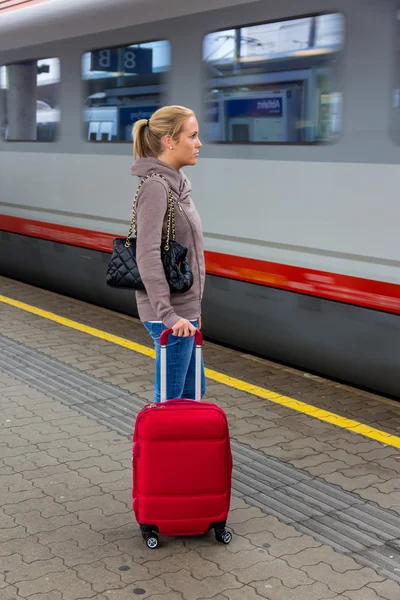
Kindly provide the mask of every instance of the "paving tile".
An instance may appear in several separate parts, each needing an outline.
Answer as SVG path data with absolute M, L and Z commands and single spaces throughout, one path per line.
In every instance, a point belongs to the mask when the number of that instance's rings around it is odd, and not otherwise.
M 165 573 L 162 578 L 165 582 L 167 586 L 183 595 L 184 600 L 198 600 L 198 598 L 211 598 L 216 595 L 230 589 L 236 589 L 242 586 L 233 575 L 226 573 L 217 577 L 206 577 L 200 580 L 193 577 L 190 571 L 184 569 L 175 573 Z
M 370 501 L 374 502 L 383 508 L 394 510 L 400 513 L 400 495 L 398 491 L 391 492 L 382 492 L 379 488 L 382 486 L 374 485 L 366 489 L 359 489 L 357 488 L 353 491 L 358 494 L 363 498 Z
M 109 542 L 114 542 L 118 545 L 121 543 L 125 543 L 125 540 L 132 544 L 132 540 L 139 538 L 143 541 L 138 524 L 137 524 L 132 517 L 128 522 L 121 525 L 116 525 L 112 526 L 108 529 L 102 529 L 102 534 L 105 540 Z M 119 515 L 123 518 L 129 513 Z M 145 547 L 144 541 L 143 545 L 144 549 Z M 162 549 L 159 547 L 158 551 Z M 90 527 L 93 529 L 93 526 Z
M 114 460 L 113 461 L 111 457 L 98 455 L 99 456 L 79 460 L 77 461 L 68 461 L 64 463 L 73 469 L 75 468 L 81 470 L 82 475 L 84 476 L 84 469 L 91 469 L 94 467 L 98 467 L 102 471 L 106 473 L 124 470 L 124 468 L 120 462 Z
M 117 513 L 113 514 L 109 512 L 106 514 L 99 508 L 87 509 L 79 512 L 79 520 L 88 524 L 93 531 L 104 532 L 102 533 L 111 532 L 116 529 L 126 527 L 132 525 L 134 518 L 131 509 L 123 513 Z
M 218 567 L 215 555 L 210 547 L 206 553 L 202 553 L 191 550 L 186 553 L 173 556 L 168 556 L 161 560 L 149 560 L 144 564 L 152 575 L 163 576 L 167 573 L 175 573 L 183 569 L 190 571 L 193 576 L 198 579 L 202 579 L 208 576 L 215 576 L 222 575 L 226 570 Z
M 228 598 L 230 600 L 260 600 L 264 596 L 260 596 L 255 588 L 251 586 L 247 585 L 243 585 L 241 588 L 232 590 L 227 590 L 223 592 L 222 597 L 224 599 Z
M 29 596 L 29 600 L 63 600 L 63 598 L 62 593 L 58 591 L 52 590 L 53 591 L 44 594 L 40 593 L 32 595 Z
M 51 474 L 47 476 L 35 478 L 31 480 L 33 486 L 42 490 L 46 494 L 52 496 L 52 490 L 59 485 L 65 485 L 69 491 L 75 491 L 87 490 L 90 488 L 94 489 L 94 487 L 88 479 L 76 471 L 75 471 L 62 467 L 62 471 Z M 26 477 L 23 478 L 26 482 Z
M 7 570 L 5 581 L 9 584 L 16 584 L 25 583 L 29 581 L 31 582 L 44 575 L 48 575 L 52 573 L 60 572 L 66 570 L 61 559 L 57 557 L 46 560 L 37 560 L 29 563 L 25 563 L 20 554 L 15 554 L 11 556 L 6 556 L 1 558 L 1 568 L 4 574 Z
M 37 485 L 38 480 L 44 478 L 54 475 L 63 474 L 68 474 L 71 472 L 66 465 L 55 465 L 53 466 L 48 466 L 27 471 L 23 475 L 25 480 L 30 480 L 34 481 L 35 487 L 39 487 Z M 19 469 L 14 468 L 17 472 Z
M 135 557 L 130 554 L 124 553 L 117 556 L 107 557 L 102 560 L 106 568 L 111 572 L 119 574 L 123 582 L 126 583 L 134 582 L 140 579 L 151 580 L 155 578 L 156 574 L 152 572 L 149 566 L 150 561 L 148 559 L 155 554 L 145 547 L 145 557 L 146 561 L 140 564 L 136 561 Z M 187 554 L 180 554 L 180 557 L 184 559 Z
M 103 494 L 103 490 L 97 486 L 88 484 L 86 487 L 70 489 L 65 485 L 59 482 L 59 484 L 47 486 L 40 486 L 43 492 L 53 496 L 55 500 L 60 506 L 69 503 L 78 502 L 93 496 L 99 496 Z
M 11 528 L 0 528 L 0 543 L 6 542 L 10 540 L 20 539 L 21 540 L 25 538 L 29 537 L 29 534 L 24 526 L 15 526 Z
M 114 556 L 119 556 L 122 554 L 115 544 L 109 543 L 98 544 L 83 548 L 81 548 L 75 540 L 69 539 L 65 541 L 48 543 L 48 551 L 51 551 L 53 555 L 61 558 L 67 567 L 74 567 L 77 565 L 90 564 L 102 559 Z
M 131 470 L 126 470 L 110 471 L 106 472 L 102 471 L 99 467 L 94 467 L 92 468 L 86 468 L 84 472 L 85 478 L 89 480 L 93 484 L 111 483 L 122 480 L 126 482 L 126 479 L 131 477 Z M 131 456 L 129 453 L 129 460 L 131 460 Z
M 90 584 L 81 579 L 77 576 L 76 572 L 70 569 L 64 569 L 63 571 L 57 572 L 49 572 L 45 575 L 37 577 L 34 581 L 29 581 L 23 580 L 18 583 L 18 589 L 20 594 L 24 599 L 34 594 L 48 594 L 54 591 L 61 591 L 63 600 L 73 600 L 90 599 L 96 597 L 96 592 L 92 590 Z
M 42 498 L 43 494 L 38 490 L 34 488 L 29 489 L 20 491 L 11 492 L 5 487 L 0 486 L 0 505 L 17 505 L 25 501 L 33 501 Z
M 87 511 L 96 508 L 102 509 L 104 515 L 112 515 L 118 513 L 123 513 L 130 512 L 129 506 L 117 500 L 110 494 L 103 494 L 101 495 L 95 495 L 83 498 L 80 500 L 66 502 L 65 506 L 68 511 L 79 516 L 81 512 Z
M 250 519 L 247 523 L 244 523 L 242 531 L 237 531 L 238 534 L 245 535 L 255 546 L 262 546 L 266 543 L 271 543 L 271 539 L 276 538 L 279 540 L 285 540 L 288 538 L 296 538 L 302 536 L 302 533 L 298 532 L 294 528 L 279 521 L 276 517 L 270 516 L 265 516 L 260 519 Z M 237 528 L 239 525 L 233 525 L 231 529 Z
M 303 585 L 307 586 L 313 583 L 314 580 L 309 577 L 304 571 L 294 569 L 288 565 L 284 560 L 276 559 L 263 563 L 257 563 L 247 569 L 241 568 L 232 570 L 231 574 L 235 576 L 241 583 L 254 585 L 258 581 L 262 582 L 272 577 L 274 577 L 281 580 L 284 586 L 294 589 L 298 586 Z
M 399 482 L 400 480 L 398 470 L 395 470 L 384 467 L 381 462 L 374 461 L 370 461 L 363 464 L 352 467 L 347 467 L 341 471 L 345 476 L 356 477 L 364 475 L 375 475 L 385 482 L 389 482 L 397 477 Z
M 377 592 L 378 596 L 386 600 L 398 600 L 400 597 L 400 584 L 394 581 L 387 580 L 383 582 L 373 582 L 368 584 L 366 588 L 370 588 L 376 592 Z
M 57 448 L 49 448 L 46 450 L 46 454 L 51 457 L 58 463 L 63 463 L 70 464 L 75 461 L 79 461 L 83 459 L 100 456 L 100 452 L 97 450 L 89 447 L 84 449 L 79 450 L 75 450 L 71 449 L 59 444 Z
M 389 469 L 393 471 L 398 475 L 396 476 L 400 475 L 400 454 L 397 454 L 390 458 L 383 458 L 378 460 L 378 463 L 383 467 Z
M 0 563 L 2 563 L 2 557 L 9 557 L 17 554 L 21 555 L 22 559 L 25 563 L 31 563 L 37 561 L 49 560 L 58 555 L 51 552 L 47 546 L 40 544 L 35 536 L 29 536 L 21 542 L 20 538 L 13 539 L 0 543 L 0 556 L 1 558 Z
M 345 597 L 351 600 L 382 600 L 382 597 L 378 595 L 375 591 L 370 588 L 363 587 L 361 590 L 349 591 L 345 592 Z
M 36 534 L 44 532 L 53 532 L 68 525 L 74 525 L 78 523 L 78 520 L 76 515 L 68 513 L 51 517 L 43 518 L 37 510 L 24 513 L 18 513 L 14 516 L 17 523 L 26 527 L 27 532 L 31 534 Z
M 2 581 L 1 577 L 2 577 L 0 573 L 0 599 L 3 600 L 19 600 L 18 595 L 17 595 L 19 590 L 15 586 L 9 585 L 3 581 Z
M 400 499 L 400 493 L 399 495 L 400 487 L 400 477 L 397 477 L 393 476 L 390 480 L 385 482 L 386 483 L 378 483 L 373 486 L 374 487 L 380 492 L 383 494 L 390 494 L 395 491 L 398 495 L 399 501 Z
M 34 511 L 39 512 L 41 517 L 45 519 L 55 516 L 64 516 L 68 514 L 64 506 L 56 501 L 51 497 L 42 495 L 36 498 L 22 501 L 15 504 L 4 504 L 3 509 L 4 513 L 10 515 L 18 515 L 21 520 L 20 515 Z
M 324 462 L 314 467 L 307 467 L 307 472 L 314 476 L 321 477 L 319 476 L 335 473 L 347 465 L 345 462 L 336 460 L 329 462 Z
M 0 458 L 19 456 L 25 456 L 27 452 L 39 452 L 40 450 L 37 445 L 28 445 L 21 440 L 21 444 L 9 444 L 11 445 L 0 444 Z M 10 442 L 20 438 L 10 438 L 6 439 L 2 431 L 2 435 L 1 439 L 5 442 L 7 441 Z M 16 473 L 12 473 L 16 479 L 17 477 L 22 478 L 22 474 Z
M 168 594 L 172 596 L 170 600 L 175 600 L 174 595 L 176 596 L 177 592 L 171 591 L 165 584 L 162 578 L 156 577 L 150 580 L 140 581 L 139 580 L 134 583 L 120 589 L 119 590 L 115 589 L 106 590 L 102 595 L 108 600 L 131 600 L 137 596 L 144 599 L 149 598 L 153 600 L 158 597 L 162 600 L 168 600 Z M 182 600 L 182 595 L 177 599 Z
M 125 488 L 121 490 L 116 490 L 109 494 L 113 497 L 115 505 L 115 513 L 116 511 L 116 506 L 121 504 L 125 507 L 126 511 L 132 513 L 132 486 L 131 482 L 132 478 L 131 471 L 126 479 L 126 484 Z
M 241 535 L 245 535 L 254 533 L 258 534 L 262 532 L 270 532 L 272 533 L 271 529 L 273 529 L 276 524 L 272 521 L 275 517 L 267 517 L 263 516 L 261 517 L 251 518 L 246 521 L 239 523 L 234 523 L 230 524 L 231 528 L 236 534 Z M 274 528 L 279 529 L 279 525 Z M 267 533 L 265 537 L 268 537 Z
M 370 488 L 373 485 L 377 483 L 383 483 L 379 477 L 375 475 L 352 476 L 346 477 L 341 472 L 336 472 L 331 474 L 325 475 L 320 476 L 328 482 L 332 483 L 341 487 L 347 491 L 357 491 Z
M 231 572 L 235 569 L 243 568 L 244 569 L 252 566 L 258 563 L 266 563 L 274 560 L 274 557 L 270 555 L 266 549 L 262 548 L 256 548 L 252 547 L 248 550 L 244 550 L 234 551 L 233 547 L 231 552 L 229 547 L 222 547 L 218 545 L 207 548 L 199 548 L 197 552 L 206 559 L 218 565 L 219 569 L 224 572 Z M 191 569 L 192 573 L 197 576 L 195 572 Z M 212 574 L 210 570 L 210 575 Z
M 265 581 L 252 584 L 255 588 L 257 592 L 261 597 L 273 600 L 288 600 L 292 598 L 296 600 L 322 600 L 335 598 L 336 594 L 330 590 L 327 586 L 318 582 L 313 582 L 307 585 L 298 585 L 293 589 L 289 588 L 279 579 L 272 577 Z
M 41 544 L 48 545 L 52 550 L 52 545 L 58 542 L 64 542 L 69 540 L 73 540 L 78 544 L 79 548 L 84 549 L 94 546 L 100 546 L 106 543 L 104 536 L 99 533 L 94 531 L 85 523 L 79 522 L 75 516 L 75 519 L 71 525 L 62 525 L 61 522 L 59 527 L 39 532 L 37 536 Z
M 234 535 L 232 540 L 228 547 L 221 546 L 215 542 L 214 534 L 211 532 L 204 536 L 196 536 L 184 539 L 183 543 L 186 548 L 198 551 L 201 549 L 205 549 L 220 548 L 233 553 L 255 549 L 255 546 L 245 537 Z
M 82 580 L 89 582 L 94 591 L 103 593 L 111 589 L 118 589 L 125 588 L 127 584 L 134 583 L 137 581 L 151 580 L 153 577 L 144 565 L 135 564 L 130 558 L 118 556 L 116 559 L 113 557 L 104 559 L 87 564 L 77 564 L 74 569 Z M 119 566 L 128 566 L 130 571 L 119 571 L 115 566 L 115 559 Z
M 16 527 L 15 519 L 12 516 L 5 513 L 2 507 L 0 509 L 0 531 L 4 529 Z
M 311 449 L 328 454 L 332 452 L 333 448 L 331 444 L 326 443 L 315 437 L 307 436 L 302 436 L 298 438 L 281 446 L 286 450 L 296 450 L 306 448 Z M 280 420 L 280 424 L 289 425 L 289 418 Z M 292 417 L 294 426 L 298 426 L 298 421 L 297 417 Z
M 344 573 L 362 568 L 362 566 L 349 556 L 341 554 L 329 546 L 321 545 L 309 548 L 297 553 L 290 553 L 282 555 L 281 558 L 287 562 L 291 567 L 300 569 L 305 566 L 319 565 L 321 563 L 329 564 L 337 573 Z
M 247 505 L 247 507 L 233 510 L 231 510 L 229 517 L 229 522 L 230 526 L 239 524 L 244 523 L 253 518 L 263 517 L 264 516 L 262 512 L 259 508 Z
M 272 557 L 279 558 L 285 555 L 296 555 L 301 554 L 306 550 L 313 548 L 317 550 L 321 550 L 321 544 L 308 535 L 303 535 L 292 538 L 288 538 L 285 540 L 279 540 L 275 538 L 271 539 L 269 545 L 268 552 Z
M 310 577 L 324 583 L 333 591 L 338 593 L 342 593 L 354 590 L 358 590 L 367 585 L 374 582 L 384 581 L 383 577 L 379 576 L 376 572 L 369 568 L 364 567 L 360 569 L 351 570 L 344 573 L 339 573 L 333 570 L 331 566 L 325 563 L 321 563 L 315 566 L 305 566 L 301 569 L 306 572 Z
M 399 461 L 400 457 L 399 449 L 388 446 L 382 446 L 373 450 L 372 449 L 366 452 L 359 453 L 358 457 L 364 460 L 369 461 L 377 461 L 375 460 L 381 461 L 386 459 L 390 457 L 397 457 L 397 460 Z M 399 466 L 400 466 L 400 462 L 398 461 Z
M 112 590 L 108 591 L 107 596 L 102 596 L 105 600 L 109 599 L 110 600 L 132 600 L 132 598 L 138 596 L 142 598 L 151 598 L 151 600 L 183 600 L 180 593 L 171 591 L 166 593 L 156 594 L 151 593 L 151 591 L 147 592 L 142 589 L 134 587 L 131 585 L 121 591 L 117 590 Z M 216 597 L 212 600 L 218 600 Z M 227 600 L 224 597 L 223 600 Z
M 154 555 L 146 546 L 140 533 L 135 530 L 135 534 L 129 534 L 129 529 L 127 535 L 126 533 L 124 538 L 115 540 L 113 544 L 117 547 L 121 554 L 129 555 L 137 564 L 145 564 L 149 561 L 155 560 Z M 159 547 L 157 548 L 156 559 L 161 561 L 166 557 L 180 555 L 180 556 L 190 551 L 190 548 L 187 548 L 182 538 L 168 538 L 167 543 L 161 543 Z M 104 536 L 107 540 L 107 535 Z

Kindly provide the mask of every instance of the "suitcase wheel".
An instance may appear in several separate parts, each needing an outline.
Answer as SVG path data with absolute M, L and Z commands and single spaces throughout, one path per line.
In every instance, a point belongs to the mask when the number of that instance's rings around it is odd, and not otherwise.
M 154 549 L 158 547 L 159 543 L 159 538 L 157 534 L 153 533 L 151 534 L 144 534 L 143 537 L 148 548 L 150 549 Z
M 228 544 L 230 543 L 232 539 L 232 535 L 228 530 L 224 529 L 222 530 L 216 530 L 215 533 L 215 537 L 217 541 L 224 544 Z

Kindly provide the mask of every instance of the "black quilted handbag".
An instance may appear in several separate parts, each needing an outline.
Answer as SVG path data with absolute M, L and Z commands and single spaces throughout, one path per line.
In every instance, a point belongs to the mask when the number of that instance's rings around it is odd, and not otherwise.
M 116 238 L 113 242 L 113 252 L 107 268 L 106 282 L 108 286 L 126 289 L 145 290 L 136 261 L 136 237 L 137 231 L 136 218 L 136 209 L 139 192 L 143 184 L 152 177 L 160 177 L 167 181 L 162 175 L 152 173 L 142 180 L 136 192 L 133 204 L 132 220 L 127 238 Z M 162 241 L 161 248 L 161 257 L 165 273 L 171 292 L 176 293 L 183 293 L 189 290 L 193 284 L 193 275 L 187 259 L 187 248 L 175 241 L 175 223 L 174 200 L 171 188 L 168 186 L 167 239 Z M 135 237 L 131 238 L 133 233 Z

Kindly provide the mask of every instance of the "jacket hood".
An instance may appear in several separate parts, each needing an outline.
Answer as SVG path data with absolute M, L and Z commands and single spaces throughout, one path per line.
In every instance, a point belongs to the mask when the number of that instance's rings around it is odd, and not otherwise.
M 152 173 L 157 173 L 163 175 L 167 180 L 174 194 L 182 201 L 189 197 L 191 192 L 191 185 L 188 179 L 181 170 L 177 171 L 176 169 L 164 162 L 152 157 L 148 157 L 144 158 L 139 158 L 131 168 L 131 174 L 142 178 Z

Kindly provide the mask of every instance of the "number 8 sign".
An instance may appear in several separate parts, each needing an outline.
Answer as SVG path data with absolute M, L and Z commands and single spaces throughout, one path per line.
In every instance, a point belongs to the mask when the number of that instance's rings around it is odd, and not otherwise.
M 124 63 L 123 68 L 124 72 L 128 73 L 145 74 L 152 74 L 152 49 L 146 48 L 134 48 L 130 47 L 124 49 Z
M 152 73 L 152 48 L 130 47 L 122 48 L 104 49 L 91 52 L 91 71 L 122 72 L 132 74 L 144 75 Z
M 136 69 L 136 54 L 134 50 L 126 49 L 124 53 L 124 71 L 127 71 Z

